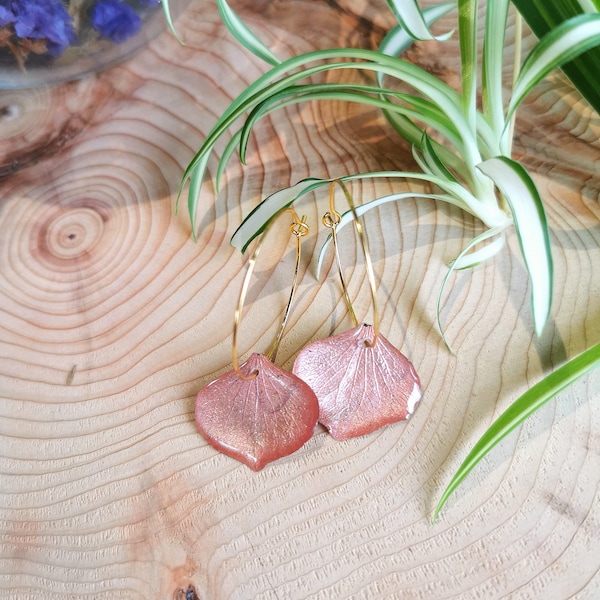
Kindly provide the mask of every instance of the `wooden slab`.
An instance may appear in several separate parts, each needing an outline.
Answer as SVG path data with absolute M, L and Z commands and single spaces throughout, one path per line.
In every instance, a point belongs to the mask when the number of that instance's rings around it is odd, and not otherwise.
M 509 248 L 490 263 L 454 276 L 442 312 L 455 357 L 446 350 L 435 324 L 435 301 L 447 264 L 482 227 L 474 219 L 424 200 L 409 201 L 368 214 L 366 220 L 379 288 L 382 332 L 410 358 L 420 375 L 425 394 L 412 420 L 357 439 L 338 443 L 320 429 L 302 450 L 256 473 L 211 448 L 194 429 L 194 400 L 197 390 L 230 367 L 231 325 L 246 260 L 227 244 L 238 223 L 262 197 L 303 177 L 412 166 L 409 152 L 375 111 L 332 103 L 292 107 L 260 125 L 252 139 L 246 168 L 233 160 L 218 198 L 208 182 L 200 204 L 198 242 L 192 242 L 185 208 L 174 214 L 175 198 L 184 167 L 228 102 L 265 69 L 226 34 L 212 0 L 194 0 L 176 25 L 187 44 L 183 48 L 166 33 L 131 60 L 96 77 L 44 90 L 0 93 L 0 154 L 3 173 L 0 195 L 0 585 L 3 599 L 70 600 L 382 598 L 593 598 L 599 593 L 600 372 L 593 373 L 542 409 L 493 452 L 459 489 L 436 524 L 430 523 L 434 506 L 457 466 L 494 418 L 541 376 L 600 339 L 600 168 L 599 119 L 560 78 L 539 86 L 519 115 L 514 152 L 530 166 L 547 204 L 556 269 L 553 317 L 541 340 L 533 337 L 528 283 L 514 234 L 509 235 Z M 389 23 L 383 0 L 236 2 L 255 30 L 282 56 L 328 45 L 375 45 Z M 303 344 L 350 327 L 334 271 L 318 283 L 313 268 L 323 232 L 317 225 L 328 203 L 324 193 L 299 205 L 313 230 L 306 243 L 297 302 L 277 362 L 288 369 Z M 240 336 L 240 355 L 268 349 L 292 281 L 293 253 L 283 226 L 274 230 L 252 285 Z M 344 235 L 343 259 L 359 319 L 370 316 L 369 293 L 362 256 L 351 235 Z M 456 82 L 456 41 L 416 46 L 410 57 Z M 366 181 L 352 189 L 359 201 L 417 185 Z

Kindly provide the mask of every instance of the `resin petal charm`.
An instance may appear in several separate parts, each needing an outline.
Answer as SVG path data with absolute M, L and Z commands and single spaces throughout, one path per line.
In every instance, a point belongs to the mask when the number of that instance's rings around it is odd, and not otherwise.
M 365 345 L 374 339 L 373 326 L 362 324 L 344 333 L 311 343 L 299 352 L 292 371 L 312 388 L 318 399 L 320 410 L 319 420 L 337 441 L 359 436 L 372 432 L 385 425 L 409 418 L 421 396 L 420 380 L 409 360 L 379 333 L 373 346 Z
M 240 368 L 241 375 L 248 377 L 257 372 L 254 377 L 243 379 L 233 370 L 226 373 L 209 384 L 198 393 L 195 408 L 195 418 L 197 427 L 210 444 L 223 453 L 244 463 L 257 472 L 268 463 L 298 450 L 312 435 L 318 420 L 319 410 L 317 398 L 308 385 L 296 376 L 276 366 L 264 356 L 254 353 Z

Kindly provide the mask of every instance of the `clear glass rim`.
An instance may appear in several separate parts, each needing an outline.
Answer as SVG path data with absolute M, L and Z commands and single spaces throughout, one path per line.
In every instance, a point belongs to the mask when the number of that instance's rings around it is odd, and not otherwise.
M 16 65 L 0 64 L 0 90 L 32 88 L 71 81 L 82 78 L 89 74 L 109 68 L 129 58 L 165 30 L 167 26 L 162 8 L 160 4 L 144 17 L 141 29 L 136 35 L 121 43 L 112 43 L 104 41 L 101 48 L 89 54 L 77 57 L 62 65 L 60 59 L 55 63 L 45 66 L 34 66 L 23 71 Z M 187 5 L 189 0 L 171 0 L 170 5 L 171 13 L 174 19 L 180 14 Z

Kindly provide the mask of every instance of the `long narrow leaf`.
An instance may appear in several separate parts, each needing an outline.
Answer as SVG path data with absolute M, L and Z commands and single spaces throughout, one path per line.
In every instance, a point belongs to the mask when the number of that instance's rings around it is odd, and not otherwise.
M 430 23 L 426 17 L 425 12 L 421 10 L 416 0 L 387 0 L 388 5 L 396 17 L 401 28 L 414 40 L 436 40 L 441 41 L 447 39 L 451 34 L 451 32 L 434 37 L 429 28 Z
M 535 184 L 525 169 L 517 162 L 506 157 L 499 157 L 483 162 L 479 167 L 483 173 L 490 177 L 501 191 L 511 210 L 522 253 L 531 282 L 531 292 L 533 316 L 536 332 L 540 336 L 549 315 L 552 299 L 553 275 L 553 265 L 547 219 L 543 205 Z
M 222 178 L 229 160 L 239 145 L 242 131 L 241 129 L 234 133 L 223 151 L 219 160 L 219 163 L 215 177 L 215 188 L 217 192 L 219 191 Z
M 195 242 L 197 238 L 196 227 L 196 221 L 197 203 L 193 200 L 198 196 L 206 168 L 206 164 L 208 157 L 197 164 L 190 178 L 190 186 L 188 196 L 188 210 L 189 214 L 193 238 Z
M 496 256 L 505 246 L 505 235 L 500 235 L 491 242 L 480 249 L 468 253 L 457 258 L 452 262 L 452 266 L 457 270 L 461 270 L 470 269 Z
M 413 192 L 401 192 L 380 197 L 358 206 L 355 209 L 357 216 L 362 216 L 368 212 L 385 204 L 402 200 L 420 198 L 431 199 L 445 202 L 459 207 L 464 209 L 464 205 L 452 197 L 447 195 Z M 330 233 L 321 247 L 318 258 L 316 276 L 319 279 L 327 249 L 332 241 L 332 237 Z M 353 223 L 354 219 L 353 211 L 349 210 L 342 214 L 340 221 L 336 227 L 336 231 L 338 232 L 347 225 Z
M 330 84 L 314 84 L 305 86 L 292 86 L 272 96 L 253 109 L 244 124 L 240 144 L 240 159 L 245 163 L 246 148 L 250 133 L 258 120 L 273 104 L 277 104 L 279 108 L 297 103 L 328 100 L 357 103 L 363 104 L 397 113 L 408 117 L 414 121 L 419 121 L 443 135 L 449 143 L 459 154 L 464 147 L 461 135 L 454 125 L 436 105 L 420 98 L 372 86 L 353 86 Z M 414 108 L 388 102 L 381 96 L 394 96 Z M 368 94 L 377 94 L 381 97 L 374 97 Z
M 455 270 L 467 268 L 465 264 L 465 257 L 472 255 L 471 250 L 476 246 L 486 241 L 503 233 L 507 225 L 505 224 L 487 230 L 470 241 L 455 259 L 451 262 L 439 288 L 436 304 L 436 319 L 439 331 L 443 341 L 449 351 L 453 351 L 445 336 L 444 329 L 441 322 L 441 311 L 442 299 L 445 288 L 450 277 Z M 499 243 L 495 243 L 492 248 L 488 258 L 496 254 L 502 247 Z M 479 260 L 475 260 L 471 257 L 469 266 L 475 266 Z
M 510 117 L 533 87 L 554 69 L 559 67 L 580 55 L 587 50 L 600 44 L 600 14 L 584 14 L 573 18 L 561 24 L 544 36 L 529 54 L 523 65 L 514 87 L 507 113 L 505 127 L 508 128 Z
M 421 145 L 422 149 L 422 154 L 424 162 L 427 168 L 425 170 L 443 179 L 454 182 L 458 181 L 440 158 L 433 145 L 430 136 L 425 133 L 423 135 L 423 140 Z
M 514 4 L 537 37 L 541 38 L 561 23 L 578 14 L 585 12 L 593 13 L 600 11 L 600 0 L 593 0 L 573 0 L 557 2 L 548 2 L 548 0 L 513 0 Z M 579 91 L 600 115 L 600 88 L 597 84 L 598 73 L 600 73 L 600 48 L 596 47 L 588 50 L 580 56 L 562 66 L 563 70 Z
M 401 25 L 397 25 L 390 30 L 383 39 L 378 48 L 378 52 L 393 57 L 397 57 L 415 41 Z M 422 137 L 422 130 L 406 117 L 383 109 L 384 116 L 401 137 L 418 148 Z M 472 182 L 471 173 L 466 169 L 463 161 L 459 160 L 457 156 L 438 143 L 433 141 L 439 155 L 443 157 L 445 163 L 463 178 L 467 182 Z M 450 1 L 422 9 L 423 20 L 428 28 L 438 20 L 456 7 L 456 0 Z M 376 77 L 379 86 L 383 88 L 384 74 L 377 72 Z M 454 32 L 449 32 L 449 36 Z
M 497 139 L 501 138 L 504 126 L 504 116 L 502 70 L 509 0 L 497 0 L 486 5 L 486 17 L 482 64 L 482 97 L 484 113 L 496 135 Z
M 254 238 L 261 233 L 268 222 L 278 211 L 290 205 L 303 196 L 336 179 L 346 182 L 368 179 L 376 179 L 381 178 L 423 181 L 437 186 L 453 199 L 453 203 L 481 220 L 490 227 L 505 227 L 511 220 L 498 208 L 497 204 L 485 203 L 472 196 L 462 185 L 425 173 L 397 171 L 381 171 L 361 173 L 326 179 L 305 179 L 290 187 L 278 191 L 264 199 L 244 220 L 234 234 L 231 241 L 232 245 L 243 252 Z
M 243 91 L 224 112 L 205 140 L 202 146 L 190 163 L 184 177 L 184 181 L 188 177 L 191 170 L 204 152 L 210 152 L 216 141 L 238 118 L 263 100 L 298 81 L 309 78 L 324 72 L 345 69 L 368 70 L 385 74 L 404 81 L 432 100 L 458 125 L 465 121 L 460 110 L 460 97 L 450 87 L 422 69 L 400 59 L 386 56 L 375 51 L 356 49 L 330 49 L 317 51 L 294 57 L 271 69 Z M 320 62 L 335 59 L 351 60 L 356 62 L 327 63 L 309 66 L 312 62 Z M 471 149 L 472 161 L 477 154 L 477 147 Z
M 172 34 L 175 38 L 180 44 L 184 45 L 183 41 L 175 30 L 170 9 L 169 0 L 161 0 L 162 10 L 163 8 L 163 14 L 168 27 Z
M 386 110 L 384 110 L 384 115 L 390 124 L 402 138 L 412 145 L 420 149 L 423 131 L 409 119 L 403 115 Z M 438 154 L 445 164 L 461 177 L 465 181 L 468 186 L 473 186 L 473 179 L 472 172 L 462 159 L 446 147 L 434 140 L 431 140 Z
M 280 211 L 289 206 L 301 196 L 328 183 L 333 180 L 318 179 L 314 178 L 308 178 L 300 181 L 294 185 L 277 191 L 266 198 L 246 217 L 234 233 L 231 239 L 231 244 L 244 253 L 253 239 L 262 233 L 269 222 Z
M 384 37 L 379 46 L 378 51 L 389 56 L 398 56 L 414 42 L 415 38 L 401 25 L 397 25 L 390 30 Z M 456 7 L 456 1 L 451 1 L 429 7 L 422 10 L 422 16 L 425 26 L 428 31 L 430 26 L 449 12 Z M 453 32 L 449 32 L 441 36 L 437 39 L 446 39 L 450 37 Z M 380 85 L 383 83 L 378 81 Z
M 276 65 L 282 62 L 252 33 L 235 12 L 231 9 L 226 0 L 217 0 L 217 5 L 223 22 L 239 43 L 249 50 L 259 58 L 272 65 Z
M 478 25 L 477 21 L 478 9 L 478 0 L 458 0 L 459 26 L 459 32 L 461 67 L 463 109 L 471 129 L 475 130 L 476 110 L 477 74 L 477 39 Z
M 560 392 L 600 365 L 600 343 L 599 343 L 570 360 L 555 371 L 540 381 L 521 396 L 503 413 L 498 417 L 474 446 L 456 472 L 441 497 L 435 510 L 433 520 L 435 520 L 450 496 L 467 476 L 488 453 L 493 448 L 531 415 Z
M 207 136 L 201 147 L 188 165 L 183 175 L 179 193 L 199 162 L 206 161 L 205 155 L 210 154 L 218 140 L 237 120 L 259 103 L 298 81 L 324 72 L 345 69 L 364 70 L 383 73 L 403 81 L 413 87 L 439 107 L 447 116 L 461 134 L 463 160 L 468 166 L 473 166 L 481 161 L 475 133 L 468 127 L 460 107 L 460 99 L 457 93 L 450 87 L 422 69 L 400 59 L 386 56 L 374 51 L 357 49 L 328 49 L 314 52 L 292 58 L 285 62 L 272 68 L 237 97 L 225 111 Z M 327 63 L 309 66 L 313 62 L 340 58 L 345 60 L 349 59 L 356 62 Z

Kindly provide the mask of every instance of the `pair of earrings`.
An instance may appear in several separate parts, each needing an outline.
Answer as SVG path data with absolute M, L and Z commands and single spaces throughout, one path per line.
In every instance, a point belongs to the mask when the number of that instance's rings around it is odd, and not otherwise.
M 294 452 L 310 439 L 318 422 L 325 426 L 335 439 L 342 440 L 367 434 L 385 425 L 410 418 L 421 395 L 420 381 L 410 361 L 379 332 L 375 277 L 365 237 L 352 198 L 342 182 L 336 181 L 330 186 L 330 210 L 323 216 L 323 222 L 331 231 L 338 272 L 347 306 L 355 326 L 348 331 L 309 344 L 298 354 L 291 373 L 275 365 L 274 361 L 289 315 L 297 285 L 301 254 L 301 239 L 309 230 L 305 216 L 300 220 L 293 209 L 286 209 L 295 216 L 289 230 L 296 239 L 296 260 L 292 289 L 276 339 L 266 355 L 254 353 L 240 367 L 238 363 L 237 336 L 243 307 L 251 276 L 266 234 L 265 230 L 250 259 L 234 318 L 232 349 L 232 369 L 200 390 L 196 398 L 195 417 L 197 428 L 212 446 L 255 470 L 260 470 L 268 463 Z M 374 318 L 373 325 L 358 322 L 350 300 L 342 271 L 336 231 L 341 219 L 334 205 L 335 183 L 341 186 L 350 207 L 364 255 L 372 297 Z

